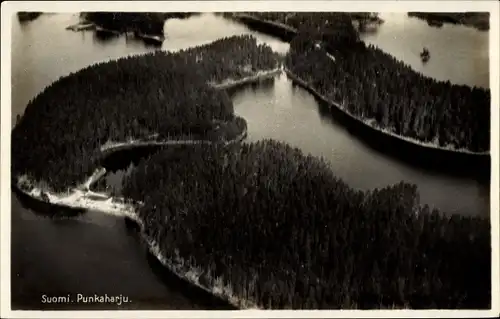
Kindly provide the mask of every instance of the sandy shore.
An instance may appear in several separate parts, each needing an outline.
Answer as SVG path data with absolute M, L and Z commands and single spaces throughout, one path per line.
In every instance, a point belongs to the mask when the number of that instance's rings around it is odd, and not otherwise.
M 106 174 L 106 168 L 100 167 L 82 184 L 66 193 L 54 193 L 43 190 L 28 180 L 27 176 L 18 176 L 16 187 L 21 191 L 32 198 L 70 208 L 98 211 L 107 214 L 127 218 L 138 224 L 140 228 L 140 233 L 149 250 L 163 265 L 177 276 L 206 291 L 228 302 L 235 307 L 248 309 L 257 308 L 253 302 L 242 299 L 235 296 L 230 286 L 224 286 L 222 278 L 213 278 L 209 275 L 204 273 L 202 269 L 191 267 L 177 253 L 171 261 L 161 253 L 160 245 L 153 239 L 146 235 L 146 229 L 145 222 L 137 215 L 137 209 L 143 204 L 142 202 L 128 203 L 125 199 L 113 197 L 104 193 L 94 192 L 89 189 L 92 184 L 96 182 Z M 190 145 L 202 143 L 210 144 L 210 141 L 198 140 L 151 142 L 137 142 L 133 141 L 126 143 L 108 143 L 100 149 L 103 151 L 112 152 L 142 145 Z M 224 145 L 228 145 L 246 135 L 246 129 L 232 141 L 227 141 Z M 202 285 L 199 280 L 202 275 L 212 285 L 206 286 Z M 26 190 L 26 185 L 31 185 L 30 190 Z

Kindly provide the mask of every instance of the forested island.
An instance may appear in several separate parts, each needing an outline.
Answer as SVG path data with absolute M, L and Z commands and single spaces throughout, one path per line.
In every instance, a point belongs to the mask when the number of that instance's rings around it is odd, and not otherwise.
M 351 25 L 355 24 L 357 28 L 355 32 L 366 30 L 368 26 L 378 26 L 384 22 L 377 13 L 359 12 L 340 13 L 328 12 L 244 12 L 232 13 L 228 12 L 222 14 L 226 17 L 242 22 L 251 28 L 261 32 L 268 33 L 279 37 L 283 40 L 289 42 L 296 36 L 299 31 L 305 28 L 319 28 L 323 29 L 326 24 L 337 19 L 343 20 L 347 19 Z
M 379 16 L 378 13 L 366 12 L 346 12 L 341 14 L 333 12 L 241 12 L 234 15 L 246 14 L 245 15 L 253 16 L 260 19 L 280 23 L 289 26 L 298 30 L 306 23 L 307 24 L 313 21 L 321 22 L 323 23 L 328 20 L 338 18 L 339 16 L 343 16 L 347 17 L 351 20 L 360 23 L 371 23 L 380 24 L 384 22 Z M 229 13 L 229 15 L 233 14 L 234 13 Z
M 190 269 L 198 269 L 198 282 L 209 287 L 229 286 L 227 296 L 264 308 L 282 309 L 411 308 L 488 308 L 490 296 L 490 228 L 488 219 L 454 216 L 445 218 L 437 210 L 429 211 L 428 206 L 420 207 L 416 186 L 404 183 L 366 192 L 354 190 L 336 177 L 333 170 L 322 160 L 302 154 L 301 150 L 270 140 L 225 148 L 215 145 L 197 145 L 180 152 L 160 152 L 141 162 L 124 181 L 124 196 L 145 203 L 137 206 L 139 217 L 144 221 L 146 235 L 159 244 L 162 254 L 168 259 L 177 260 Z
M 490 26 L 490 21 L 489 23 L 490 16 L 489 12 L 422 12 L 409 12 L 407 16 L 416 17 L 425 20 L 431 25 L 436 26 L 441 26 L 445 23 L 460 24 L 474 27 L 480 30 L 489 30 Z
M 411 67 L 372 45 L 367 45 L 359 39 L 359 34 L 352 24 L 353 17 L 345 13 L 314 13 L 304 12 L 291 15 L 284 13 L 251 13 L 257 17 L 279 23 L 285 23 L 297 30 L 298 35 L 293 38 L 287 58 L 286 65 L 291 72 L 342 109 L 371 126 L 427 146 L 469 153 L 489 153 L 490 145 L 490 104 L 491 98 L 489 89 L 452 84 L 448 81 L 438 81 L 414 71 Z
M 186 18 L 194 14 L 189 12 L 119 12 L 86 12 L 81 14 L 83 19 L 105 29 L 121 32 L 134 31 L 149 35 L 163 36 L 164 31 L 163 29 L 165 20 L 173 18 Z
M 369 191 L 355 190 L 335 176 L 335 170 L 324 161 L 283 143 L 271 140 L 252 143 L 219 143 L 186 145 L 179 151 L 163 150 L 143 159 L 124 180 L 122 195 L 135 210 L 128 216 L 143 225 L 142 234 L 169 263 L 180 265 L 189 271 L 178 274 L 241 307 L 255 305 L 260 308 L 327 309 L 420 308 L 489 308 L 491 296 L 491 232 L 489 220 L 477 217 L 447 216 L 420 204 L 417 186 L 403 183 Z M 157 52 L 93 65 L 58 80 L 29 102 L 24 115 L 12 132 L 12 176 L 25 176 L 32 186 L 61 193 L 78 186 L 102 165 L 103 147 L 120 143 L 133 147 L 135 141 L 229 141 L 246 127 L 243 119 L 235 117 L 231 100 L 219 86 L 225 87 L 279 68 L 281 60 L 267 45 L 259 45 L 251 36 L 236 36 L 175 53 Z M 317 16 L 304 13 L 292 17 L 299 36 L 293 39 L 285 62 L 286 68 L 357 117 L 374 121 L 367 123 L 422 142 L 438 141 L 439 145 L 482 151 L 488 151 L 489 129 L 481 126 L 488 113 L 483 109 L 490 91 L 453 85 L 425 78 L 381 51 L 362 43 L 349 15 L 330 13 Z
M 42 13 L 43 12 L 35 12 L 31 11 L 29 12 L 18 12 L 17 15 L 19 21 L 21 22 L 25 22 L 32 21 L 38 18 Z
M 229 123 L 235 120 L 232 103 L 224 91 L 213 88 L 211 84 L 242 80 L 263 71 L 274 71 L 279 65 L 279 56 L 266 45 L 257 45 L 255 38 L 248 36 L 237 36 L 218 40 L 209 44 L 174 53 L 160 51 L 139 56 L 135 56 L 93 65 L 58 80 L 29 102 L 23 116 L 12 132 L 12 177 L 26 175 L 29 180 L 43 188 L 58 192 L 74 187 L 90 176 L 99 165 L 102 146 L 109 142 L 126 142 L 130 140 L 145 139 L 155 136 L 154 140 L 187 139 L 198 140 L 232 135 L 220 131 L 221 123 Z

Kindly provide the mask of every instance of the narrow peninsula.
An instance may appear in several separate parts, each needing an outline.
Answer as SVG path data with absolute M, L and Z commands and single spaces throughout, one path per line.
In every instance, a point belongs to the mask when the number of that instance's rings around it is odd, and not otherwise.
M 466 152 L 479 153 L 489 152 L 489 91 L 430 80 L 378 49 L 361 43 L 349 15 L 302 13 L 275 22 L 290 24 L 296 32 L 285 60 L 251 36 L 235 36 L 175 53 L 158 52 L 96 64 L 60 79 L 48 87 L 28 104 L 24 115 L 12 132 L 12 184 L 23 192 L 43 201 L 96 209 L 125 216 L 139 225 L 141 235 L 152 253 L 170 270 L 197 286 L 240 308 L 327 309 L 418 308 L 488 308 L 490 297 L 491 253 L 489 220 L 476 217 L 447 216 L 420 204 L 417 186 L 405 182 L 369 191 L 357 191 L 335 176 L 336 168 L 287 144 L 271 140 L 240 144 L 246 128 L 245 120 L 236 116 L 225 88 L 275 75 L 283 69 L 365 124 L 420 143 Z M 144 159 L 124 180 L 121 198 L 91 192 L 89 186 L 103 176 L 102 159 L 113 150 L 139 145 L 162 145 L 163 149 Z M 173 151 L 167 147 L 180 144 L 183 148 Z

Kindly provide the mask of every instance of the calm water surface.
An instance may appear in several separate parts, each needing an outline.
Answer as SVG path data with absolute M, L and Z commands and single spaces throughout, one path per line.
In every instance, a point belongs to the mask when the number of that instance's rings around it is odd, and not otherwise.
M 42 294 L 93 293 L 124 294 L 134 301 L 121 307 L 134 308 L 194 309 L 204 307 L 195 299 L 185 296 L 178 287 L 158 279 L 152 272 L 136 238 L 127 232 L 121 219 L 91 212 L 75 219 L 53 220 L 40 217 L 33 211 L 22 206 L 12 193 L 12 294 L 14 305 L 40 308 Z M 446 211 L 470 215 L 489 216 L 489 187 L 470 179 L 445 176 L 417 169 L 374 151 L 329 117 L 322 115 L 313 97 L 302 89 L 293 86 L 284 76 L 279 76 L 274 83 L 244 89 L 233 96 L 236 113 L 248 120 L 249 141 L 272 137 L 287 142 L 317 156 L 322 156 L 330 162 L 335 172 L 353 187 L 363 189 L 381 187 L 403 180 L 418 184 L 422 202 Z M 139 41 L 124 37 L 102 40 L 89 31 L 77 33 L 65 30 L 66 26 L 78 22 L 77 14 L 49 14 L 27 24 L 13 23 L 12 60 L 12 125 L 17 115 L 22 115 L 29 100 L 58 78 L 97 62 L 156 50 Z M 382 15 L 386 22 L 376 34 L 364 35 L 366 41 L 377 45 L 427 75 L 461 84 L 488 86 L 488 34 L 462 27 L 431 28 L 424 22 L 398 14 Z M 243 26 L 214 15 L 208 14 L 184 20 L 171 20 L 165 23 L 166 39 L 161 49 L 176 50 L 210 42 L 219 38 L 239 34 L 252 34 L 278 52 L 287 52 L 289 45 L 274 38 L 253 32 Z M 428 46 L 432 56 L 427 66 L 421 64 L 418 54 L 423 46 Z M 117 182 L 120 177 L 115 174 L 108 179 Z M 117 306 L 107 305 L 111 310 Z
M 474 86 L 489 87 L 489 32 L 480 31 L 470 27 L 445 23 L 441 28 L 432 27 L 428 26 L 427 22 L 414 17 L 408 17 L 406 13 L 381 13 L 380 17 L 386 21 L 375 34 L 366 34 L 362 37 L 365 42 L 378 46 L 398 59 L 404 61 L 414 69 L 428 76 L 444 81 L 449 80 L 453 83 Z M 431 57 L 427 63 L 423 63 L 420 58 L 423 47 L 428 47 Z

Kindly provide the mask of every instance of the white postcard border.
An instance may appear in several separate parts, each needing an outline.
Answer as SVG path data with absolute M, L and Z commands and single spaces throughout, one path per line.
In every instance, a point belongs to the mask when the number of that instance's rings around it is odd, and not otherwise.
M 437 318 L 462 317 L 485 317 L 498 316 L 500 296 L 499 259 L 499 230 L 500 226 L 499 209 L 499 122 L 500 118 L 499 105 L 499 3 L 495 1 L 118 1 L 114 2 L 94 1 L 71 2 L 67 1 L 7 1 L 1 3 L 1 84 L 1 112 L 0 195 L 1 203 L 0 226 L 0 259 L 1 263 L 0 318 L 117 318 L 158 318 L 162 317 L 179 318 L 228 318 L 253 318 L 257 317 L 274 318 L 314 318 L 337 317 L 349 318 L 354 317 L 366 318 L 375 317 L 433 317 Z M 347 310 L 330 311 L 326 310 L 294 311 L 279 310 L 267 311 L 244 310 L 238 311 L 14 311 L 10 310 L 10 271 L 11 191 L 10 184 L 11 84 L 11 22 L 16 11 L 76 12 L 81 11 L 196 11 L 200 12 L 219 11 L 366 11 L 383 12 L 430 11 L 434 12 L 445 11 L 489 11 L 491 15 L 489 35 L 490 62 L 491 116 L 491 155 L 492 167 L 491 190 L 492 260 L 492 309 L 479 311 L 461 310 L 371 310 L 367 311 Z

